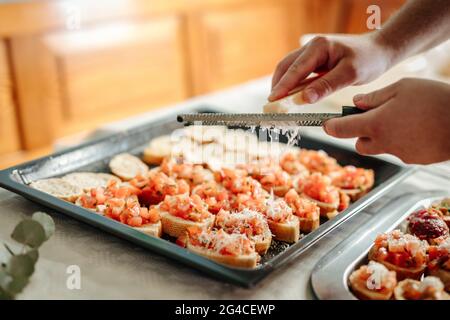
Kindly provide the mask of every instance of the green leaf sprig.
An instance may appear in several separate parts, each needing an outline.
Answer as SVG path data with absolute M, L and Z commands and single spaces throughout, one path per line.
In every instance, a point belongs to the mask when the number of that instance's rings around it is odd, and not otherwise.
M 23 245 L 22 249 L 19 254 L 15 252 L 4 242 L 4 246 L 10 257 L 0 265 L 0 299 L 14 299 L 27 285 L 31 276 L 34 272 L 36 263 L 39 256 L 38 248 L 55 233 L 55 224 L 52 218 L 44 212 L 35 212 L 31 218 L 24 219 L 16 226 L 11 235 L 11 238 Z

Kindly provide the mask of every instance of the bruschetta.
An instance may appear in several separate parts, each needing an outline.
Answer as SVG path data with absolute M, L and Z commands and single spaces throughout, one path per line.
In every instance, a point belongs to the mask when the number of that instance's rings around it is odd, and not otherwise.
M 211 228 L 214 222 L 215 217 L 208 210 L 206 203 L 197 195 L 190 196 L 187 194 L 181 194 L 183 195 L 166 196 L 163 202 L 160 203 L 157 208 L 161 217 L 162 222 L 163 232 L 168 235 L 174 237 L 178 237 L 186 231 L 190 227 L 197 227 L 205 229 Z
M 180 158 L 165 158 L 162 162 L 160 166 L 161 171 L 170 177 L 177 179 L 183 179 L 187 181 L 191 186 L 195 186 L 204 182 L 214 180 L 214 176 L 212 172 L 201 165 L 185 162 Z
M 441 218 L 445 221 L 447 225 L 450 229 L 450 198 L 446 198 L 433 204 L 432 207 L 438 210 L 439 210 Z
M 439 215 L 439 211 L 433 208 L 427 209 L 422 209 L 415 212 L 411 214 L 408 218 L 408 227 L 407 225 L 408 232 L 414 235 L 420 239 L 426 241 L 431 244 L 435 244 L 440 242 L 444 239 L 449 237 L 449 228 Z
M 139 189 L 129 185 L 119 185 L 116 180 L 111 180 L 108 184 L 106 188 L 101 187 L 93 188 L 89 191 L 84 192 L 76 201 L 76 204 L 83 207 L 132 227 L 137 230 L 156 237 L 160 237 L 162 232 L 162 226 L 158 212 L 152 208 L 142 207 L 138 199 Z
M 368 259 L 376 261 L 385 265 L 388 269 L 396 272 L 398 280 L 401 280 L 407 278 L 418 279 L 424 274 L 427 264 L 427 251 L 428 245 L 426 241 L 423 241 L 414 236 L 409 234 L 405 234 L 399 230 L 394 230 L 390 232 L 381 234 L 376 238 L 374 243 L 369 252 Z
M 374 181 L 374 174 L 373 170 L 361 168 L 357 168 L 353 166 L 346 166 L 342 168 L 334 171 L 329 174 L 332 179 L 332 184 L 348 195 L 352 201 L 356 201 L 364 195 L 373 187 Z
M 244 234 L 235 233 L 229 234 L 222 229 L 216 230 L 207 230 L 196 227 L 189 227 L 177 240 L 177 244 L 188 249 L 189 251 L 205 257 L 214 261 L 234 267 L 243 268 L 255 268 L 261 257 L 256 252 L 254 243 Z
M 184 179 L 174 179 L 169 177 L 158 169 L 151 169 L 146 176 L 138 176 L 129 181 L 130 184 L 140 189 L 141 191 L 138 196 L 142 205 L 148 206 L 157 204 L 164 200 L 165 196 L 170 195 L 188 194 L 190 190 L 189 184 Z
M 407 279 L 400 281 L 394 290 L 394 295 L 396 300 L 450 300 L 449 296 L 444 290 L 444 286 L 438 277 L 428 276 L 421 281 L 419 281 L 412 279 Z
M 305 198 L 300 196 L 294 189 L 290 189 L 286 194 L 284 198 L 287 204 L 292 208 L 294 215 L 298 217 L 300 225 L 300 231 L 304 233 L 308 233 L 318 228 L 320 224 L 320 209 L 317 204 Z
M 284 153 L 283 154 L 280 159 L 279 163 L 282 169 L 292 175 L 295 176 L 300 174 L 305 175 L 309 175 L 309 171 L 300 161 L 300 151 L 301 150 L 297 149 L 295 150 L 291 150 Z
M 216 228 L 221 229 L 230 234 L 237 233 L 245 234 L 249 239 L 255 243 L 255 249 L 260 255 L 264 255 L 270 247 L 272 238 L 272 234 L 266 219 L 261 213 L 252 210 L 244 209 L 243 211 L 230 213 L 229 211 L 221 210 L 216 216 L 214 224 Z
M 429 251 L 428 249 L 429 261 L 427 270 L 427 274 L 440 278 L 444 284 L 447 291 L 450 291 L 450 238 L 447 239 L 436 246 L 430 246 Z
M 111 172 L 122 179 L 126 181 L 130 180 L 134 178 L 139 175 L 144 176 L 148 171 L 148 166 L 137 157 L 127 153 L 122 153 L 113 157 L 110 162 L 109 165 Z
M 349 278 L 350 287 L 355 296 L 363 300 L 389 300 L 392 296 L 395 288 L 397 284 L 396 273 L 387 269 L 384 265 L 374 261 L 370 261 L 368 265 L 364 265 L 352 272 Z
M 304 165 L 310 172 L 318 172 L 327 175 L 331 173 L 340 169 L 340 166 L 335 159 L 329 156 L 325 151 L 321 150 L 313 150 L 301 149 L 299 153 L 299 159 L 300 163 Z
M 280 168 L 273 168 L 275 169 L 266 172 L 259 180 L 259 181 L 264 189 L 269 192 L 273 192 L 276 196 L 283 197 L 289 190 L 292 186 L 292 180 L 289 174 Z
M 220 183 L 231 193 L 235 195 L 242 194 L 248 195 L 252 197 L 258 198 L 268 194 L 268 193 L 257 180 L 249 176 L 246 170 L 240 169 L 226 168 L 222 168 L 222 170 L 214 172 L 216 181 Z
M 211 181 L 205 182 L 196 186 L 192 190 L 192 194 L 198 195 L 208 206 L 208 209 L 211 213 L 216 214 L 222 209 L 225 210 L 231 210 L 230 196 L 229 192 L 220 184 L 213 180 Z
M 272 196 L 265 200 L 263 213 L 266 217 L 271 231 L 275 239 L 286 242 L 290 243 L 294 243 L 298 241 L 300 237 L 300 223 L 298 218 L 293 214 L 292 210 L 282 198 L 274 199 Z
M 320 173 L 314 173 L 306 179 L 303 187 L 303 191 L 302 195 L 306 198 L 316 203 L 319 207 L 321 216 L 328 219 L 331 219 L 336 216 L 339 212 L 339 207 L 341 199 L 338 189 L 331 184 L 331 179 L 327 176 Z
M 83 191 L 81 187 L 72 184 L 60 178 L 50 178 L 48 179 L 43 179 L 35 181 L 30 183 L 30 187 L 49 194 L 53 196 L 69 202 L 74 202 L 78 197 L 82 195 Z

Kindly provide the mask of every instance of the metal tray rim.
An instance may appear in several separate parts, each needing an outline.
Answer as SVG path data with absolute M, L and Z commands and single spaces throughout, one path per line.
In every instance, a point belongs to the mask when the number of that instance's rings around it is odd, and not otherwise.
M 430 202 L 448 196 L 450 192 L 443 190 L 433 190 L 421 194 L 407 193 L 397 198 L 390 201 L 380 209 L 378 213 L 361 225 L 369 228 L 363 228 L 356 232 L 346 239 L 340 242 L 333 248 L 317 263 L 311 276 L 311 284 L 316 297 L 320 299 L 345 300 L 356 300 L 356 298 L 351 292 L 348 287 L 347 280 L 349 275 L 354 268 L 367 254 L 373 242 L 373 238 L 380 232 L 387 232 L 393 230 L 420 205 L 425 202 Z M 329 268 L 333 268 L 333 273 L 328 272 Z

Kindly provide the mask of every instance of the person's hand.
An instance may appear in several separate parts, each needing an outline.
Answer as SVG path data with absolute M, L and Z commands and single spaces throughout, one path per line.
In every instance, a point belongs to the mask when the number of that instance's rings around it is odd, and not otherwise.
M 406 163 L 425 164 L 434 163 L 450 159 L 450 85 L 440 82 L 421 79 L 408 78 L 399 81 L 380 90 L 367 94 L 358 95 L 354 97 L 354 102 L 357 107 L 368 111 L 361 114 L 332 119 L 325 122 L 324 129 L 329 135 L 340 138 L 347 138 L 358 137 L 356 144 L 356 149 L 360 154 L 367 155 L 386 153 L 393 154 Z
M 272 91 L 269 97 L 270 102 L 284 97 L 312 73 L 327 73 L 311 83 L 303 90 L 303 99 L 309 103 L 313 103 L 339 89 L 349 85 L 363 84 L 375 79 L 392 66 L 393 52 L 384 45 L 381 37 L 376 33 L 362 35 L 345 36 L 333 35 L 316 37 L 302 47 L 290 53 L 278 63 L 272 79 Z

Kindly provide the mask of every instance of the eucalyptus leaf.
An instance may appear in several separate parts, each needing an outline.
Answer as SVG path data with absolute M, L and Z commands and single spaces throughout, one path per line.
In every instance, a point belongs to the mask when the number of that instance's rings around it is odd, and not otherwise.
M 40 223 L 44 229 L 45 230 L 46 240 L 47 240 L 54 234 L 55 230 L 55 224 L 53 219 L 47 214 L 43 212 L 36 212 L 32 215 L 32 219 Z
M 44 228 L 38 221 L 27 219 L 20 222 L 15 228 L 11 236 L 15 240 L 20 243 L 27 245 L 33 248 L 39 247 L 46 239 L 46 236 Z
M 39 257 L 39 253 L 37 249 L 32 249 L 28 251 L 27 250 L 26 254 L 29 258 L 30 257 L 33 262 L 34 265 L 37 261 Z
M 13 296 L 14 296 L 22 291 L 28 283 L 29 282 L 29 278 L 27 277 L 16 277 L 18 278 L 14 278 L 12 282 L 8 285 L 7 290 L 7 292 Z
M 13 278 L 4 270 L 0 270 L 0 289 L 2 289 L 6 290 L 6 289 L 13 280 Z
M 7 265 L 7 271 L 15 280 L 16 278 L 29 277 L 34 271 L 34 266 L 35 264 L 32 258 L 26 254 L 20 254 L 22 255 L 18 255 L 11 257 L 11 258 Z
M 13 298 L 14 297 L 5 290 L 1 288 L 0 289 L 0 300 L 12 300 Z

